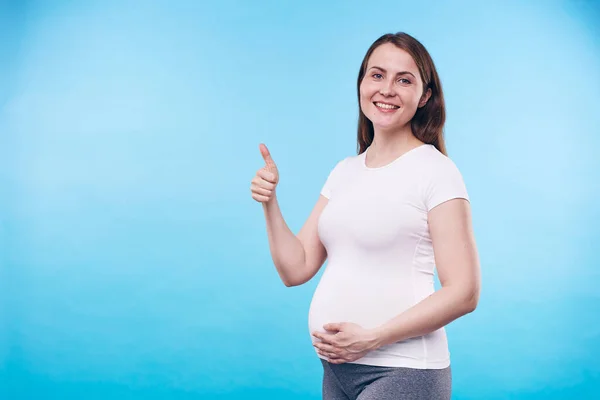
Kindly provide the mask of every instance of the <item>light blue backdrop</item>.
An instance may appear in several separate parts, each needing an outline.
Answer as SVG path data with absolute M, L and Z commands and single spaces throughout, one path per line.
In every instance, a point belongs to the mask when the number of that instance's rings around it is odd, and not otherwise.
M 0 396 L 9 399 L 319 399 L 321 368 L 311 348 L 307 322 L 308 305 L 320 274 L 304 286 L 288 289 L 280 282 L 270 258 L 261 206 L 250 198 L 250 179 L 262 165 L 258 144 L 267 143 L 281 172 L 279 196 L 286 222 L 297 233 L 312 208 L 329 171 L 339 159 L 355 153 L 357 109 L 355 82 L 360 62 L 369 45 L 384 32 L 406 31 L 425 43 L 436 63 L 446 92 L 448 119 L 446 132 L 449 154 L 462 171 L 471 196 L 475 229 L 481 258 L 483 286 L 478 311 L 448 326 L 456 399 L 600 399 L 600 306 L 598 241 L 600 237 L 600 131 L 600 4 L 596 1 L 413 2 L 273 1 L 256 2 L 147 1 L 0 1 L 0 252 L 1 269 Z

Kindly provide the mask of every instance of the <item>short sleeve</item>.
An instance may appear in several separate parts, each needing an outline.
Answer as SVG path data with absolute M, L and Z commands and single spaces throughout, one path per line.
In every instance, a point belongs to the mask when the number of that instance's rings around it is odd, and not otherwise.
M 461 173 L 453 161 L 445 157 L 445 162 L 433 171 L 430 176 L 426 187 L 425 200 L 427 211 L 429 211 L 438 205 L 449 200 L 457 198 L 462 198 L 470 201 L 464 180 Z
M 342 159 L 344 160 L 339 161 L 330 172 L 321 190 L 321 194 L 328 199 L 330 199 L 332 194 L 335 190 L 335 188 L 339 183 L 341 176 L 343 165 L 346 159 Z

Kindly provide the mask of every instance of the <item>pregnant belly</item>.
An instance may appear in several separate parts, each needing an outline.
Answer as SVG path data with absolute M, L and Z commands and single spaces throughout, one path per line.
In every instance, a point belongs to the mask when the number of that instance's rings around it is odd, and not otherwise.
M 355 323 L 367 329 L 374 328 L 383 324 L 415 304 L 415 291 L 413 287 L 399 282 L 361 282 L 336 279 L 322 279 L 313 296 L 310 307 L 308 322 L 310 332 L 319 331 L 324 332 L 323 325 L 335 322 L 350 322 Z

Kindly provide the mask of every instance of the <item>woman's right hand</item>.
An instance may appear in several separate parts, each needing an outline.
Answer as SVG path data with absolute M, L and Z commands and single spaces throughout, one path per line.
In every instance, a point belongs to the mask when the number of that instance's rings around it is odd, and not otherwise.
M 268 149 L 264 144 L 260 144 L 259 147 L 263 158 L 265 162 L 265 166 L 258 170 L 251 182 L 251 188 L 252 198 L 258 202 L 265 204 L 271 202 L 275 197 L 275 189 L 279 180 L 279 174 L 276 165 L 271 157 Z

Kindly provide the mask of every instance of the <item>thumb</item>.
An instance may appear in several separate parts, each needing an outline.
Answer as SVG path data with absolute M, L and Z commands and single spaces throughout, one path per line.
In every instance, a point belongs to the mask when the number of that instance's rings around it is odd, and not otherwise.
M 269 151 L 265 145 L 261 143 L 259 147 L 261 152 L 261 154 L 268 168 L 269 167 L 275 167 L 275 164 L 271 156 Z
M 328 331 L 332 331 L 337 332 L 342 330 L 343 323 L 328 323 L 323 326 L 324 329 Z

